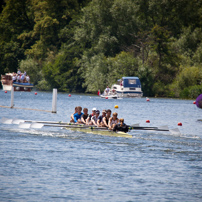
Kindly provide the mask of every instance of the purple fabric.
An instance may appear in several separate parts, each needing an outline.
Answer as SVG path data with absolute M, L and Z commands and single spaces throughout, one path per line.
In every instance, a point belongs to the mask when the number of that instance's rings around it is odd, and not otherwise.
M 201 94 L 197 97 L 196 102 L 197 107 L 202 108 L 202 94 Z

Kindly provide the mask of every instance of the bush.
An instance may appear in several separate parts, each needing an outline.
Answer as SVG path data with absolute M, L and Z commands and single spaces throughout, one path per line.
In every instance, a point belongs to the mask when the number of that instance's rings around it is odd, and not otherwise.
M 188 87 L 181 91 L 180 96 L 182 98 L 192 98 L 194 99 L 198 97 L 198 95 L 202 94 L 202 85 L 196 85 Z
M 36 87 L 38 90 L 49 91 L 51 90 L 51 86 L 49 84 L 46 80 L 42 80 L 40 81 L 39 81 L 37 85 L 36 86 Z

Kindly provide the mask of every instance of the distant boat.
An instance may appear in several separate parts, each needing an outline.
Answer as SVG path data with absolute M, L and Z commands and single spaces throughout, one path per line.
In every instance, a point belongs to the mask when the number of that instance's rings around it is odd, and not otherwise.
M 11 73 L 6 73 L 6 75 L 1 75 L 1 81 L 3 88 L 3 90 L 7 91 L 11 91 L 12 87 L 14 87 L 14 91 L 23 91 L 30 92 L 34 86 L 33 84 L 29 83 L 13 82 L 12 78 L 13 74 Z
M 118 97 L 142 97 L 143 95 L 143 93 L 141 87 L 141 83 L 138 77 L 122 77 L 122 79 L 119 79 L 117 82 L 117 84 L 113 84 L 111 88 L 111 91 L 115 91 L 116 92 Z
M 98 94 L 101 98 L 110 99 L 118 99 L 118 95 L 117 95 L 116 91 L 109 88 L 107 92 L 106 88 L 102 95 L 100 92 L 100 91 L 99 89 Z
M 112 94 L 110 91 L 109 94 L 101 94 L 100 96 L 101 98 L 110 99 L 118 99 L 118 95 L 116 94 Z

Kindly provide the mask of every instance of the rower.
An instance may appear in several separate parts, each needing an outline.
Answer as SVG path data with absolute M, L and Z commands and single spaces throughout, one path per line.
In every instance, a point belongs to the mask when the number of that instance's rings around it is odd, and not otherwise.
M 98 123 L 100 111 L 99 110 L 95 110 L 97 111 L 94 113 L 96 113 L 92 118 L 92 124 L 95 125 L 99 126 L 99 123 Z
M 106 110 L 103 110 L 102 113 L 102 115 L 98 117 L 98 121 L 97 122 L 100 128 L 101 127 L 105 127 L 105 125 L 103 121 L 104 117 L 106 117 Z
M 109 108 L 106 112 L 106 116 L 104 117 L 102 121 L 103 121 L 104 127 L 108 127 L 109 120 L 111 116 L 111 111 Z
M 122 117 L 120 120 L 120 123 L 116 124 L 113 129 L 114 132 L 121 131 L 126 133 L 127 131 L 128 133 L 128 129 L 129 130 L 127 125 L 124 123 L 124 119 Z
M 119 113 L 114 112 L 113 115 L 109 120 L 109 124 L 108 125 L 109 129 L 113 129 L 115 125 L 119 123 L 119 119 L 117 118 L 118 114 Z
M 92 117 L 96 114 L 95 111 L 96 113 L 96 108 L 93 108 L 92 110 L 92 114 L 90 114 L 86 120 L 86 124 L 88 125 L 92 125 L 92 119 L 91 121 Z
M 89 109 L 85 108 L 83 110 L 83 116 L 82 114 L 81 119 L 82 123 L 86 124 L 87 119 L 89 115 L 88 114 L 88 110 Z
M 81 118 L 81 116 L 84 114 L 80 111 L 82 111 L 82 107 L 80 106 L 78 106 L 77 109 L 77 113 L 74 114 L 74 122 L 77 123 L 82 123 Z
M 75 112 L 71 115 L 71 118 L 72 119 L 69 121 L 74 123 L 74 113 L 75 115 L 78 111 L 76 106 L 75 108 Z

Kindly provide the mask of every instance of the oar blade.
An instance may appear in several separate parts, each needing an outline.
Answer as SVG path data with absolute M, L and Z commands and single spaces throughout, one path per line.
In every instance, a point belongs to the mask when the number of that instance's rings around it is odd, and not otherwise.
M 13 119 L 3 118 L 1 119 L 1 123 L 6 124 L 12 124 Z
M 43 127 L 44 125 L 45 124 L 37 123 L 32 123 L 30 126 L 30 128 L 34 128 L 39 129 Z
M 161 131 L 169 131 L 169 127 L 166 125 L 158 127 L 158 129 L 156 130 Z
M 12 124 L 17 124 L 24 123 L 24 120 L 18 119 L 13 119 Z
M 20 123 L 19 126 L 19 128 L 27 129 L 30 128 L 31 124 L 24 123 Z
M 181 133 L 179 129 L 177 128 L 173 128 L 175 129 L 171 129 L 169 130 L 171 134 L 178 135 L 182 134 Z

